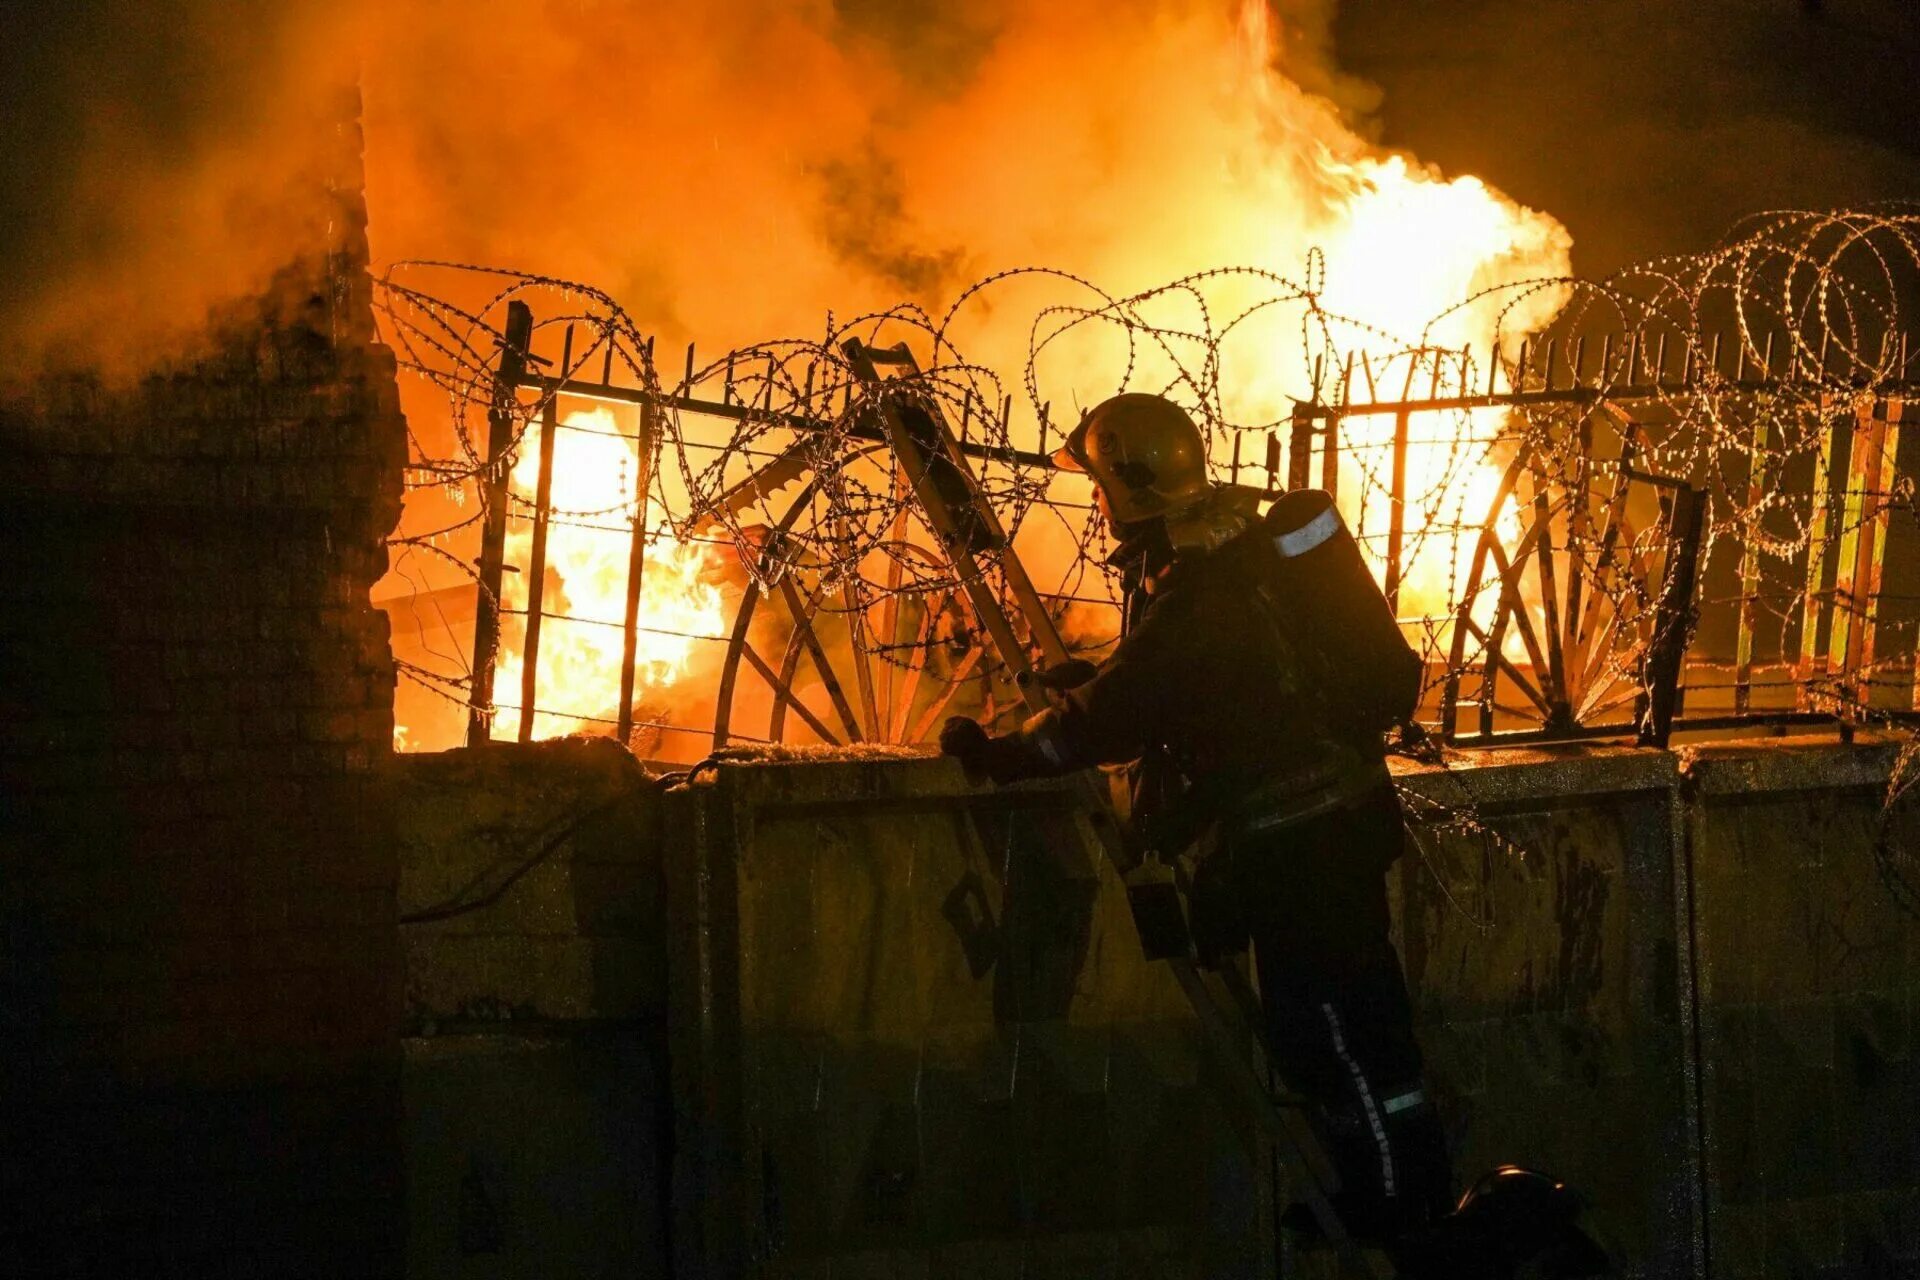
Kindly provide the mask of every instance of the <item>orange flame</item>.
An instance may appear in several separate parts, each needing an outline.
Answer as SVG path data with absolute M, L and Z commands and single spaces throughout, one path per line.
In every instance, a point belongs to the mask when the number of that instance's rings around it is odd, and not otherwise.
M 611 409 L 599 407 L 565 413 L 555 439 L 549 526 L 536 685 L 534 738 L 598 729 L 617 717 L 630 542 L 624 531 L 633 508 L 638 452 L 633 433 L 622 430 Z M 675 540 L 663 527 L 653 531 L 644 566 L 636 632 L 635 691 L 670 688 L 686 673 L 700 646 L 726 633 L 727 614 L 721 589 L 706 580 L 717 562 L 706 545 Z M 496 674 L 496 737 L 516 736 L 521 725 L 524 628 L 507 638 Z M 539 455 L 534 435 L 529 432 L 511 475 L 515 489 L 530 496 L 537 488 Z M 505 560 L 525 571 L 531 562 L 533 532 L 530 520 L 510 524 Z M 508 608 L 526 608 L 528 585 L 516 580 L 502 589 Z
M 578 30 L 547 7 L 500 8 L 487 23 L 451 23 L 409 9 L 389 22 L 368 63 L 368 174 L 373 233 L 380 254 L 536 263 L 554 275 L 608 284 L 667 348 L 691 338 L 723 347 L 909 297 L 939 309 L 967 280 L 1029 262 L 1070 271 L 1123 294 L 1208 268 L 1247 263 L 1299 279 L 1311 248 L 1325 251 L 1321 305 L 1386 333 L 1378 345 L 1472 346 L 1483 372 L 1497 327 L 1510 344 L 1547 321 L 1560 300 L 1545 290 L 1503 317 L 1493 303 L 1456 309 L 1431 333 L 1425 323 L 1489 286 L 1568 273 L 1570 240 L 1562 226 L 1471 177 L 1448 177 L 1366 141 L 1339 108 L 1288 72 L 1315 55 L 1292 47 L 1265 0 L 1116 6 L 1101 0 L 1016 0 L 988 7 L 938 6 L 874 32 L 810 6 L 695 5 L 627 11 L 600 5 Z M 547 621 L 540 640 L 540 734 L 595 726 L 551 711 L 602 717 L 616 688 L 626 553 L 616 529 L 569 559 L 564 520 L 554 529 L 547 610 L 601 622 Z M 640 687 L 674 689 L 677 719 L 694 726 L 702 653 L 717 651 L 729 604 L 703 579 L 711 554 L 663 536 L 653 544 L 642 608 Z M 1237 329 L 1219 363 L 1225 416 L 1238 423 L 1282 421 L 1313 381 L 1297 308 L 1265 310 Z M 1408 463 L 1410 493 L 1446 488 L 1437 520 L 1481 521 L 1500 477 L 1477 457 L 1502 425 L 1495 414 L 1472 414 L 1462 452 L 1457 414 L 1414 420 Z M 1125 369 L 1135 390 L 1173 386 L 1177 372 L 1143 349 L 1134 362 L 1108 335 L 1054 346 L 1036 375 L 1056 418 L 1115 391 Z M 556 461 L 555 506 L 603 511 L 634 466 L 630 443 L 565 431 Z M 1034 309 L 1020 284 L 966 316 L 955 336 L 968 357 L 1013 382 L 1027 359 Z M 438 70 L 449 63 L 553 66 L 555 86 L 593 85 L 593 110 L 561 88 L 537 95 L 444 94 Z M 1435 537 L 1405 569 L 1400 612 L 1409 619 L 1444 608 L 1472 546 Z M 1060 521 L 1028 521 L 1018 545 L 1043 591 L 1069 577 L 1076 532 Z M 539 199 L 474 202 L 472 191 L 520 189 L 526 156 L 500 139 L 540 139 L 548 164 Z M 509 657 L 496 682 L 500 737 L 517 728 L 518 658 Z M 1365 447 L 1391 438 L 1392 419 L 1347 420 L 1343 439 Z M 1379 550 L 1388 506 L 1376 489 L 1355 531 Z M 1235 278 L 1220 279 L 1217 318 L 1234 315 Z M 1083 504 L 1083 481 L 1062 477 L 1053 495 Z M 1358 501 L 1360 478 L 1342 467 L 1342 506 Z M 527 532 L 519 527 L 508 559 L 525 565 Z M 781 76 L 758 75 L 759 53 L 780 58 Z M 671 58 L 634 59 L 634 48 L 676 50 Z M 531 464 L 523 456 L 515 481 L 531 494 Z M 1249 305 L 1270 285 L 1245 281 Z M 1213 459 L 1224 479 L 1230 442 Z

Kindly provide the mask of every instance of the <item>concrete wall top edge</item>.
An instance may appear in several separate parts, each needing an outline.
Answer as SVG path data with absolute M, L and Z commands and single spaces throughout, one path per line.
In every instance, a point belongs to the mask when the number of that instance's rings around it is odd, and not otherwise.
M 1883 785 L 1901 744 L 1886 738 L 1848 743 L 1803 738 L 1746 740 L 1667 750 L 1621 745 L 1581 744 L 1451 753 L 1443 766 L 1395 758 L 1389 763 L 1400 786 L 1441 804 L 1469 801 L 1474 804 L 1521 805 L 1675 789 L 1684 781 L 1703 795 L 1767 793 Z M 759 807 L 806 806 L 966 798 L 994 793 L 1013 803 L 1058 803 L 1068 788 L 1061 780 L 1036 781 L 1000 789 L 970 784 L 954 763 L 929 753 L 841 754 L 822 752 L 801 756 L 745 757 L 716 761 L 678 789 L 718 785 Z
M 741 758 L 720 760 L 670 789 L 670 793 L 696 791 L 704 787 L 724 787 L 734 798 L 759 808 L 808 807 L 853 803 L 870 804 L 904 801 L 918 804 L 944 799 L 959 801 L 975 796 L 994 795 L 1046 804 L 1059 803 L 1070 784 L 1057 779 L 1029 782 L 1003 788 L 969 783 L 956 762 L 931 754 L 852 754 L 844 756 L 818 753 L 796 758 Z
M 1681 773 L 1699 794 L 1713 796 L 1790 792 L 1884 786 L 1902 744 L 1898 740 L 1884 739 L 1846 743 L 1800 739 L 1740 742 L 1684 748 L 1679 752 Z
M 1664 791 L 1676 786 L 1679 774 L 1674 752 L 1637 747 L 1579 744 L 1564 746 L 1451 753 L 1442 765 L 1398 759 L 1389 762 L 1399 785 L 1443 806 L 1466 799 L 1475 804 L 1526 805 L 1545 800 L 1587 799 L 1630 792 Z

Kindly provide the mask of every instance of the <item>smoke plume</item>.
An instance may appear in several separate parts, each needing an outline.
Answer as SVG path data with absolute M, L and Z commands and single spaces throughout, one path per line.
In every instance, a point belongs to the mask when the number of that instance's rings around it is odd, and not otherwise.
M 1365 139 L 1369 91 L 1331 65 L 1326 2 L 1278 0 L 1274 10 L 1213 0 L 980 0 L 930 7 L 861 0 L 666 4 L 579 0 L 314 4 L 295 0 L 245 10 L 181 0 L 138 6 L 94 0 L 42 9 L 8 40 L 7 104 L 25 139 L 4 196 L 5 306 L 16 321 L 7 367 L 147 359 L 190 337 L 211 307 L 260 286 L 291 252 L 316 243 L 314 187 L 336 177 L 337 86 L 359 84 L 371 235 L 377 261 L 427 257 L 517 266 L 599 284 L 664 335 L 722 345 L 816 326 L 822 311 L 944 300 L 957 285 L 991 269 L 1042 262 L 1127 290 L 1203 267 L 1242 261 L 1298 273 L 1307 249 L 1342 228 L 1358 177 L 1347 166 L 1378 153 Z M 1514 214 L 1530 266 L 1563 266 L 1566 246 L 1550 222 Z

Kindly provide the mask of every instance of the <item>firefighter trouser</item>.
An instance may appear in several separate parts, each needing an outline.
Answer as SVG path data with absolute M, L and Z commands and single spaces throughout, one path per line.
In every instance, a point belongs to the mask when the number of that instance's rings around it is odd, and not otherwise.
M 1394 789 L 1387 784 L 1344 808 L 1287 826 L 1228 840 L 1229 877 L 1254 950 L 1270 1039 L 1285 1082 L 1315 1104 L 1328 1153 L 1339 1173 L 1353 1229 L 1388 1234 L 1444 1214 L 1452 1207 L 1451 1167 L 1440 1123 L 1426 1086 L 1404 978 L 1391 940 L 1384 874 L 1405 848 L 1402 813 Z

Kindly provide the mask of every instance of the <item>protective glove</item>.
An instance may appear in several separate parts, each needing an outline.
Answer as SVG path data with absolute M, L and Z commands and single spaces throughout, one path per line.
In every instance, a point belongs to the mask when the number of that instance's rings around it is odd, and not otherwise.
M 945 721 L 939 737 L 940 752 L 959 761 L 969 781 L 978 783 L 987 779 L 987 761 L 991 740 L 985 729 L 976 720 L 961 716 L 952 716 Z
M 982 725 L 968 718 L 955 716 L 946 721 L 941 732 L 940 745 L 942 752 L 959 760 L 970 782 L 977 784 L 986 780 L 1001 785 L 1053 772 L 1030 746 L 1023 734 L 990 735 Z

